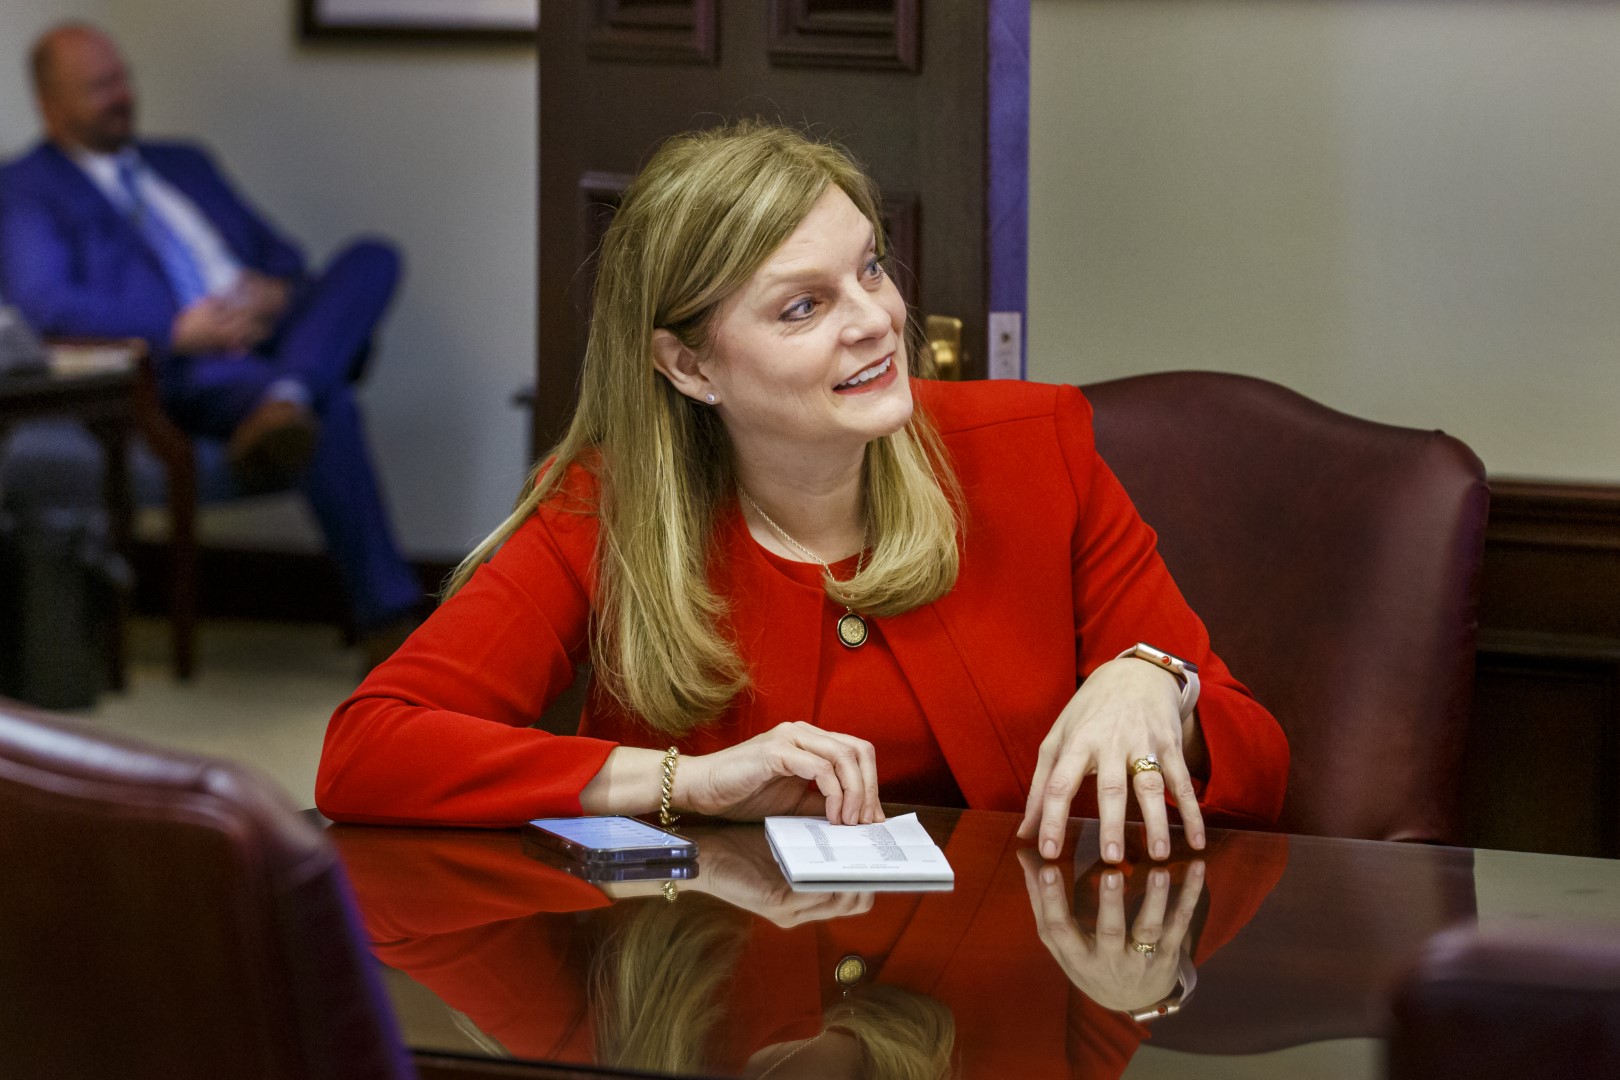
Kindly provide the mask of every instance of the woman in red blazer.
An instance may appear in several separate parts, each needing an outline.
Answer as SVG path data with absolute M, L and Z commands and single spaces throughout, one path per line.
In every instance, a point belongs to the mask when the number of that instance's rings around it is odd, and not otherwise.
M 1268 824 L 1279 815 L 1289 755 L 1280 727 L 1220 662 L 1156 553 L 1155 539 L 1094 449 L 1088 403 L 1072 388 L 1001 382 L 958 385 L 914 380 L 926 353 L 907 341 L 906 307 L 882 265 L 882 237 L 872 184 L 841 152 L 778 127 L 750 124 L 670 140 L 631 187 L 602 245 L 579 410 L 512 517 L 465 562 L 443 607 L 334 714 L 323 753 L 316 801 L 335 820 L 510 826 L 537 816 L 678 809 L 735 818 L 813 811 L 845 824 L 881 820 L 879 799 L 1024 811 L 1022 834 L 1055 858 L 1070 814 L 1099 815 L 1101 857 L 1120 862 L 1127 797 L 1134 794 L 1155 860 L 1170 855 L 1168 816 L 1178 809 L 1192 847 L 1203 847 L 1204 823 Z M 529 727 L 588 661 L 595 678 L 577 736 L 554 736 Z

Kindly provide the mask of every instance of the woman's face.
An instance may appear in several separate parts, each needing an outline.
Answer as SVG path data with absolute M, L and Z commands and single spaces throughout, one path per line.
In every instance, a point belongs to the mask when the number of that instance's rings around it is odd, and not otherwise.
M 904 341 L 905 303 L 877 257 L 872 224 L 839 187 L 830 184 L 805 219 L 741 289 L 724 301 L 712 327 L 709 345 L 695 362 L 700 377 L 688 393 L 702 401 L 709 392 L 736 447 L 745 458 L 751 451 L 860 447 L 905 425 L 912 411 Z

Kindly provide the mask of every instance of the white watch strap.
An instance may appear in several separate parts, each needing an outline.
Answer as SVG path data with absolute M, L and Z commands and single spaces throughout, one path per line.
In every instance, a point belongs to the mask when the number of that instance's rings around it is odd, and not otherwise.
M 1186 721 L 1195 711 L 1201 688 L 1199 675 L 1193 671 L 1183 671 L 1186 681 L 1182 688 L 1179 712 L 1181 720 Z

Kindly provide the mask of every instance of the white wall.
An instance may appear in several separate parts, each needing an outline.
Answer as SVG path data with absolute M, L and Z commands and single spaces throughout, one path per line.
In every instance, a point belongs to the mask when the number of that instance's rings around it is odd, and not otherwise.
M 1397 423 L 1444 427 L 1471 442 L 1494 473 L 1620 481 L 1620 122 L 1620 1 L 1294 0 L 1034 0 L 1030 364 L 1032 377 L 1072 382 L 1174 367 L 1210 367 L 1271 377 L 1344 410 Z M 251 197 L 318 256 L 360 230 L 390 234 L 406 248 L 410 271 L 364 397 L 375 447 L 407 549 L 417 557 L 455 556 L 502 517 L 525 468 L 525 422 L 506 397 L 532 376 L 536 56 L 528 49 L 312 48 L 295 40 L 292 0 L 0 0 L 0 153 L 22 148 L 35 136 L 22 55 L 37 29 L 68 15 L 97 18 L 123 41 L 139 76 L 147 131 L 197 134 L 213 144 Z M 277 544 L 314 543 L 296 500 L 212 517 L 209 535 Z
M 1187 0 L 1034 0 L 1029 351 L 1033 379 L 1084 381 L 1143 371 L 1191 367 L 1237 371 L 1274 379 L 1346 411 L 1396 423 L 1444 428 L 1470 442 L 1494 474 L 1620 481 L 1620 11 L 1614 0 L 1546 2 Z
M 143 132 L 196 136 L 210 143 L 249 197 L 318 259 L 358 232 L 383 233 L 401 244 L 406 256 L 406 282 L 380 339 L 375 366 L 362 394 L 377 458 L 407 553 L 419 557 L 459 556 L 505 516 L 526 470 L 527 422 L 507 401 L 514 389 L 533 380 L 537 67 L 532 47 L 475 48 L 308 46 L 296 40 L 293 0 L 244 3 L 213 0 L 103 0 L 98 4 L 34 0 L 0 0 L 0 75 L 10 80 L 0 123 L 0 151 L 18 149 L 34 137 L 34 120 L 8 91 L 21 80 L 22 52 L 38 27 L 71 14 L 90 14 L 119 39 L 137 75 Z M 204 528 L 210 539 L 284 546 L 313 545 L 315 534 L 296 498 L 211 515 Z

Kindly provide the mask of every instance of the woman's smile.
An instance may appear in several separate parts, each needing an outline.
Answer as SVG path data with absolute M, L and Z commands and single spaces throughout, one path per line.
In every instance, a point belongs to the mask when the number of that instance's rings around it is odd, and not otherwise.
M 891 353 L 861 369 L 854 375 L 834 387 L 835 392 L 848 394 L 872 391 L 894 383 L 894 354 Z

